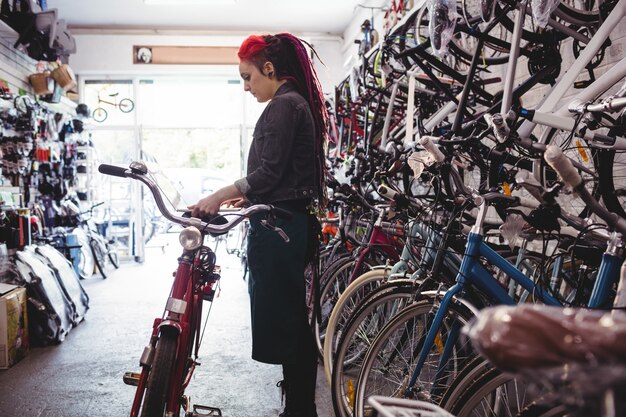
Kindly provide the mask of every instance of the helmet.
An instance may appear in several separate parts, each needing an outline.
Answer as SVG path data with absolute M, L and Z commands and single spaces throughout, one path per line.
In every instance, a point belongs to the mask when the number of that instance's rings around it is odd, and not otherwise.
M 81 104 L 78 104 L 75 110 L 77 115 L 83 116 L 85 117 L 89 117 L 91 113 L 87 105 L 83 103 L 79 103 Z

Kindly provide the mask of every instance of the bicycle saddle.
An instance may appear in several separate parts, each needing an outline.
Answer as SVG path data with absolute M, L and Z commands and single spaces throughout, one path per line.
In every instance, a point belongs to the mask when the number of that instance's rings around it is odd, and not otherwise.
M 502 370 L 513 372 L 554 367 L 570 364 L 619 364 L 626 365 L 626 313 L 621 311 L 612 312 L 528 304 L 528 305 L 491 307 L 481 311 L 476 320 L 468 326 L 468 333 L 474 345 L 480 353 Z

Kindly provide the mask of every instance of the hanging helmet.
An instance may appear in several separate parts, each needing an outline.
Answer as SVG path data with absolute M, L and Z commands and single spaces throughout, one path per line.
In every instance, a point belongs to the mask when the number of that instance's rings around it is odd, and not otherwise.
M 89 117 L 91 113 L 87 105 L 83 103 L 79 103 L 81 104 L 78 104 L 75 110 L 77 115 L 79 115 L 85 117 Z

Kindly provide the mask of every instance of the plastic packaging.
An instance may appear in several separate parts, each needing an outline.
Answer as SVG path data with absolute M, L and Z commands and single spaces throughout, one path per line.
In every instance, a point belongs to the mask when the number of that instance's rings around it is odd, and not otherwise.
M 531 5 L 532 12 L 535 23 L 541 28 L 545 28 L 552 13 L 558 6 L 560 4 L 560 0 L 532 0 Z
M 604 311 L 557 307 L 533 304 L 529 305 L 491 307 L 481 311 L 476 320 L 467 326 L 467 332 L 475 348 L 499 368 L 510 372 L 533 371 L 538 369 L 557 368 L 573 363 L 596 365 L 602 363 L 626 363 L 626 313 L 619 311 L 613 313 Z
M 526 222 L 521 215 L 512 213 L 508 215 L 505 222 L 500 226 L 500 230 L 503 238 L 505 239 L 505 243 L 513 250 L 516 244 L 517 239 L 525 226 Z
M 428 0 L 427 6 L 429 13 L 429 30 L 431 45 L 436 55 L 440 57 L 447 55 L 448 49 L 448 44 L 454 35 L 454 31 L 457 17 L 456 6 L 456 1 L 452 0 Z
M 476 320 L 469 324 L 465 329 L 476 349 L 500 369 L 514 374 L 517 378 L 530 383 L 536 390 L 553 394 L 553 401 L 563 406 L 569 417 L 588 417 L 623 416 L 626 411 L 626 312 L 618 310 L 611 312 L 529 304 L 515 306 L 501 306 L 488 308 L 481 311 Z
M 426 166 L 430 166 L 436 162 L 429 152 L 424 150 L 422 151 L 414 152 L 410 154 L 407 160 L 408 165 L 412 169 L 413 173 L 416 178 L 420 176 Z

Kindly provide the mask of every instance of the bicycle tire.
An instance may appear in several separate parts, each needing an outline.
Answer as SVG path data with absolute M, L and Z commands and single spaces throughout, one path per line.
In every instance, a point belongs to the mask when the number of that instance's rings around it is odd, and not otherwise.
M 541 397 L 534 401 L 518 414 L 517 417 L 564 417 L 568 415 L 568 409 L 559 401 L 558 394 L 554 392 L 548 393 L 545 396 Z
M 118 254 L 116 250 L 109 247 L 108 250 L 107 257 L 108 255 L 109 260 L 114 267 L 115 269 L 119 269 L 119 258 Z
M 403 303 L 411 301 L 414 297 L 413 282 L 409 283 L 405 280 L 395 280 L 387 283 L 380 287 L 359 306 L 342 333 L 340 339 L 334 359 L 330 382 L 333 405 L 336 415 L 340 417 L 350 417 L 353 413 L 354 402 L 350 388 L 354 386 L 361 368 L 358 358 L 359 350 L 364 355 L 369 346 L 368 342 L 374 339 L 382 327 L 393 316 L 387 316 L 386 313 L 395 311 L 394 307 L 401 307 Z
M 469 417 L 484 412 L 488 415 L 503 415 L 501 414 L 493 414 L 495 411 L 502 412 L 506 415 L 517 415 L 530 401 L 531 397 L 527 396 L 527 384 L 511 375 L 503 373 L 492 366 L 485 366 L 480 374 L 472 381 L 466 381 L 467 386 L 464 392 L 458 397 L 454 403 L 445 408 L 457 417 Z
M 96 240 L 96 238 L 91 238 L 89 243 L 93 256 L 96 267 L 103 279 L 107 279 L 107 275 L 105 270 L 106 264 L 106 251 L 102 248 L 101 243 Z
M 434 304 L 432 300 L 424 300 L 409 306 L 395 316 L 378 335 L 367 353 L 357 382 L 356 389 L 354 417 L 365 417 L 365 399 L 371 395 L 398 396 L 405 397 L 405 386 L 411 376 L 423 340 L 427 334 Z M 464 326 L 473 316 L 472 312 L 456 299 L 449 304 L 447 313 L 443 320 L 438 339 L 429 354 L 411 397 L 424 395 L 431 401 L 436 401 L 437 390 L 445 391 L 445 383 L 452 380 L 459 371 L 461 365 L 474 353 L 468 339 L 458 338 L 448 364 L 452 368 L 444 375 L 440 376 L 439 380 L 434 381 L 442 350 L 452 326 Z M 394 374 L 393 364 L 399 365 Z M 386 349 L 390 349 L 389 358 Z M 417 329 L 416 339 L 413 335 Z M 386 362 L 380 366 L 381 361 Z
M 612 150 L 601 150 L 598 154 L 599 167 L 598 167 L 600 191 L 604 204 L 608 210 L 615 213 L 626 219 L 626 211 L 624 207 L 626 204 L 626 181 L 624 177 L 625 169 L 624 165 L 626 153 Z
M 80 233 L 76 233 L 77 237 L 77 241 L 80 246 L 79 251 L 79 258 L 77 263 L 77 267 L 79 278 L 84 280 L 90 278 L 94 275 L 95 269 L 95 260 L 87 237 L 81 229 L 77 228 L 76 230 L 80 230 Z
M 178 333 L 173 329 L 163 327 L 160 332 L 159 338 L 156 345 L 154 358 L 149 371 L 144 399 L 141 409 L 141 417 L 153 417 L 164 416 L 172 371 L 176 357 Z
M 463 394 L 467 391 L 468 387 L 476 381 L 488 369 L 494 367 L 488 360 L 481 356 L 475 356 L 469 360 L 455 379 L 450 385 L 442 397 L 439 406 L 448 411 L 449 411 Z
M 98 107 L 92 111 L 92 118 L 97 122 L 103 122 L 107 119 L 108 115 L 108 113 L 105 109 L 101 107 Z
M 587 26 L 598 25 L 600 22 L 600 14 L 597 9 L 591 10 L 584 10 L 576 7 L 576 3 L 570 4 L 567 3 L 562 0 L 555 11 L 554 14 L 570 24 L 581 26 Z
M 337 268 L 333 273 L 328 275 L 324 283 L 321 288 L 319 304 L 321 321 L 316 316 L 313 322 L 313 328 L 319 357 L 323 359 L 324 342 L 328 320 L 337 301 L 343 291 L 348 287 L 350 278 L 355 275 L 354 269 L 358 260 L 351 258 L 344 258 L 342 262 L 336 264 Z M 357 277 L 371 269 L 375 263 L 368 259 L 364 258 L 360 266 L 360 270 L 356 271 Z
M 131 112 L 134 108 L 134 103 L 132 100 L 127 98 L 122 98 L 118 104 L 118 107 L 122 113 L 127 113 Z
M 360 292 L 369 284 L 373 284 L 378 287 L 377 283 L 387 280 L 388 269 L 374 269 L 361 275 L 351 283 L 341 295 L 337 301 L 332 311 L 327 324 L 323 350 L 323 362 L 327 381 L 331 383 L 332 370 L 333 364 L 333 357 L 336 351 L 337 343 L 339 338 L 335 337 L 340 320 L 344 320 L 344 326 L 351 314 L 357 311 L 357 304 L 365 299 L 355 300 L 354 295 Z M 353 302 L 351 311 L 345 311 L 349 302 Z

